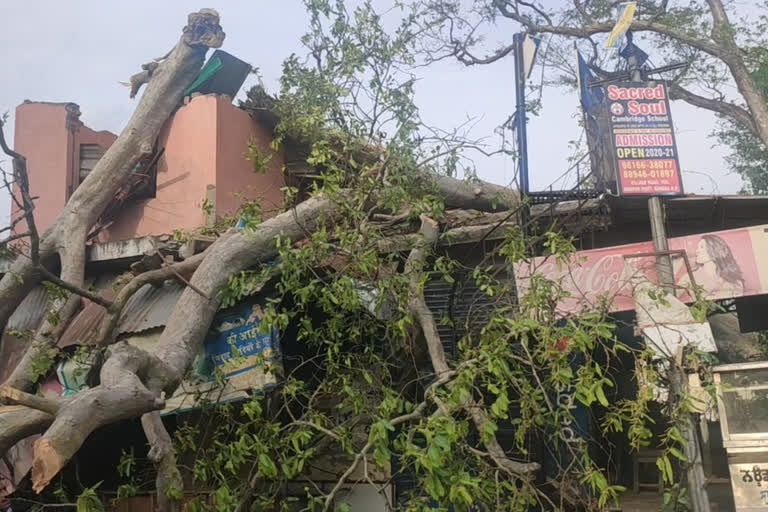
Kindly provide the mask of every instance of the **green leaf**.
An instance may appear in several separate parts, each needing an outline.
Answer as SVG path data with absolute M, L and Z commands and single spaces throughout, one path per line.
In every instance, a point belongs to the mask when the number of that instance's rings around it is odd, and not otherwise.
M 265 476 L 273 479 L 277 477 L 277 468 L 271 458 L 265 453 L 261 453 L 259 456 L 259 471 Z
M 671 454 L 681 461 L 685 462 L 687 459 L 684 454 L 680 452 L 677 448 L 673 447 L 669 447 L 668 450 Z
M 604 407 L 608 407 L 609 403 L 604 393 L 602 386 L 598 385 L 595 390 L 595 394 L 600 404 Z

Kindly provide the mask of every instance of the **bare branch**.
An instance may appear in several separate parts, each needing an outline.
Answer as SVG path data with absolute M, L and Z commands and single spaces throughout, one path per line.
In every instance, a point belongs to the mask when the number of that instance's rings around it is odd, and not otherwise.
M 45 280 L 50 282 L 64 289 L 89 300 L 106 308 L 110 308 L 112 306 L 112 302 L 98 295 L 73 284 L 63 280 L 41 265 L 40 264 L 39 269 Z
M 0 147 L 4 153 L 12 158 L 13 173 L 15 182 L 18 184 L 22 199 L 22 204 L 23 216 L 26 222 L 30 240 L 30 256 L 32 263 L 36 265 L 39 261 L 39 235 L 36 227 L 33 213 L 34 207 L 34 203 L 30 193 L 29 180 L 26 163 L 26 158 L 22 155 L 9 147 L 5 139 L 4 128 L 4 121 L 0 118 Z M 12 190 L 9 191 L 13 197 Z
M 669 91 L 670 99 L 675 100 L 682 100 L 694 106 L 715 112 L 731 119 L 755 135 L 759 136 L 752 116 L 748 110 L 726 101 L 717 100 L 698 95 L 687 89 L 673 82 L 669 82 Z
M 510 1 L 498 0 L 494 2 L 500 14 L 522 24 L 531 31 L 537 33 L 549 33 L 578 38 L 586 38 L 595 34 L 611 32 L 614 26 L 614 22 L 592 23 L 580 27 L 549 24 L 543 25 L 532 22 L 528 17 L 521 15 L 517 9 L 510 9 Z M 724 49 L 710 40 L 697 37 L 672 26 L 653 21 L 635 19 L 630 27 L 633 32 L 654 32 L 678 40 L 683 43 L 698 49 L 721 59 L 725 53 Z M 516 4 L 524 4 L 519 0 L 514 0 Z

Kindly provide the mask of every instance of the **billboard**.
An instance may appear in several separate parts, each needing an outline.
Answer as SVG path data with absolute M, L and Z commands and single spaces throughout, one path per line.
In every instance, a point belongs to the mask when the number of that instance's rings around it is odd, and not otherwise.
M 570 256 L 570 264 L 560 264 L 551 257 L 540 257 L 513 265 L 518 293 L 523 296 L 530 287 L 531 276 L 535 274 L 559 283 L 568 296 L 561 299 L 557 306 L 559 313 L 568 314 L 595 307 L 602 300 L 608 301 L 610 312 L 635 310 L 632 283 L 639 277 L 657 282 L 655 256 L 633 257 L 633 255 L 653 252 L 653 245 L 651 241 L 577 252 Z M 715 300 L 768 293 L 768 266 L 760 256 L 768 253 L 768 225 L 757 226 L 672 238 L 668 242 L 671 251 L 684 251 L 691 266 L 694 282 L 703 289 L 708 299 Z M 676 284 L 679 288 L 678 297 L 684 301 L 691 301 L 691 280 L 681 253 L 671 256 Z
M 667 88 L 665 82 L 631 83 L 625 82 L 605 85 L 605 96 L 608 100 L 610 133 L 616 165 L 617 181 L 620 195 L 679 195 L 683 193 L 675 136 L 671 118 Z

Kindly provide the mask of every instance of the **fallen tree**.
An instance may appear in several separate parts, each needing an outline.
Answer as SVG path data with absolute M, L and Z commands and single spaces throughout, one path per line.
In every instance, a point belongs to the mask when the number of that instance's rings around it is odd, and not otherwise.
M 571 385 L 589 407 L 611 383 L 594 352 L 616 353 L 605 315 L 595 310 L 562 326 L 555 312 L 557 284 L 541 282 L 521 298 L 486 262 L 495 257 L 507 265 L 525 258 L 544 244 L 557 258 L 572 248 L 569 237 L 553 232 L 530 238 L 518 223 L 520 199 L 514 190 L 476 180 L 450 177 L 465 150 L 478 145 L 455 135 L 426 139 L 412 103 L 413 77 L 400 75 L 393 63 L 413 55 L 413 33 L 407 29 L 388 36 L 369 5 L 358 11 L 353 22 L 343 7 L 307 2 L 313 29 L 306 40 L 315 62 L 309 66 L 289 57 L 280 98 L 274 103 L 277 141 L 302 140 L 307 146 L 306 163 L 318 171 L 299 187 L 288 187 L 284 212 L 243 229 L 229 228 L 204 251 L 185 260 L 138 271 L 110 301 L 83 289 L 85 243 L 89 230 L 137 161 L 150 152 L 157 134 L 201 66 L 206 48 L 220 46 L 224 37 L 216 13 L 207 9 L 191 15 L 178 44 L 158 65 L 149 66 L 131 82 L 149 81 L 129 125 L 72 197 L 52 228 L 39 237 L 39 249 L 21 247 L 12 269 L 0 282 L 0 325 L 4 324 L 33 285 L 45 279 L 67 291 L 49 305 L 60 321 L 46 320 L 10 379 L 0 389 L 0 397 L 15 408 L 0 410 L 0 453 L 32 434 L 42 434 L 35 443 L 31 487 L 40 493 L 62 472 L 95 430 L 119 421 L 140 418 L 156 473 L 155 485 L 161 510 L 179 510 L 183 495 L 178 453 L 158 413 L 189 371 L 222 304 L 240 301 L 268 277 L 275 295 L 262 322 L 282 331 L 292 326 L 318 371 L 302 377 L 300 364 L 291 368 L 274 395 L 256 396 L 237 407 L 217 409 L 217 444 L 198 438 L 193 472 L 197 484 L 215 490 L 219 511 L 275 506 L 287 481 L 305 478 L 308 465 L 334 449 L 351 459 L 348 468 L 338 472 L 333 489 L 310 493 L 309 501 L 326 511 L 334 507 L 340 490 L 362 468 L 360 480 L 371 481 L 369 466 L 388 467 L 395 450 L 422 485 L 415 503 L 437 502 L 463 508 L 480 501 L 510 510 L 550 498 L 534 481 L 541 464 L 525 451 L 526 435 L 556 439 L 562 417 L 573 417 L 568 405 L 550 403 L 549 392 Z M 83 295 L 106 309 L 97 334 L 99 349 L 107 346 L 94 387 L 58 399 L 42 398 L 33 391 L 41 349 L 52 347 Z M 482 311 L 483 328 L 466 328 L 461 350 L 449 357 L 442 348 L 437 319 L 426 306 L 423 287 L 431 271 L 453 281 L 459 271 L 496 302 Z M 119 340 L 115 326 L 128 299 L 144 285 L 179 278 L 186 286 L 151 352 Z M 609 484 L 584 445 L 567 447 L 571 457 L 556 476 L 561 499 L 579 503 L 578 479 L 590 477 L 601 502 L 617 495 L 618 487 Z M 394 314 L 387 322 L 370 313 L 357 292 L 361 282 L 377 291 L 377 308 L 390 301 Z M 503 422 L 516 424 L 516 442 L 503 445 L 496 433 Z M 460 243 L 481 257 L 472 262 L 444 248 Z M 26 181 L 23 155 L 12 153 L 17 183 Z M 574 350 L 585 360 L 577 375 L 564 371 Z M 62 272 L 54 277 L 45 266 L 55 253 L 61 256 Z M 619 403 L 615 414 L 628 422 L 630 403 Z M 568 350 L 558 348 L 564 337 L 575 340 Z M 551 218 L 556 206 L 538 213 Z M 370 82 L 361 78 L 369 72 L 378 78 Z M 347 102 L 365 95 L 371 102 Z M 566 216 L 581 210 L 562 207 Z M 492 239 L 497 248 L 481 251 Z M 281 405 L 269 408 L 272 396 Z

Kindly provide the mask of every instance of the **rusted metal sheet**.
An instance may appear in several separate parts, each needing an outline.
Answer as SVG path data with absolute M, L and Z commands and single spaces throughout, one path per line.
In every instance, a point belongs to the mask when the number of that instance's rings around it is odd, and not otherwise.
M 46 312 L 47 300 L 47 290 L 41 286 L 35 288 L 28 294 L 9 319 L 8 326 L 9 330 L 28 331 L 35 330 L 41 323 Z M 5 381 L 21 359 L 27 346 L 27 341 L 13 336 L 6 331 L 0 340 L 0 382 Z
M 8 324 L 8 329 L 24 330 L 37 328 L 45 315 L 48 295 L 46 290 L 43 286 L 38 286 L 31 291 L 24 299 L 9 319 Z
M 106 315 L 106 310 L 101 306 L 94 303 L 90 303 L 72 320 L 67 328 L 58 341 L 58 347 L 63 348 L 73 345 L 88 345 L 96 343 L 96 338 L 101 320 Z
M 152 328 L 164 326 L 184 288 L 182 284 L 169 282 L 158 288 L 148 284 L 141 288 L 129 299 L 124 308 L 118 323 L 118 334 L 141 332 Z M 106 313 L 104 308 L 94 303 L 90 303 L 75 317 L 59 340 L 58 346 L 62 348 L 77 344 L 95 344 L 100 324 Z
M 156 287 L 146 285 L 133 295 L 126 304 L 118 324 L 118 333 L 134 333 L 165 325 L 184 289 L 184 285 L 177 282 L 166 282 L 162 287 Z

